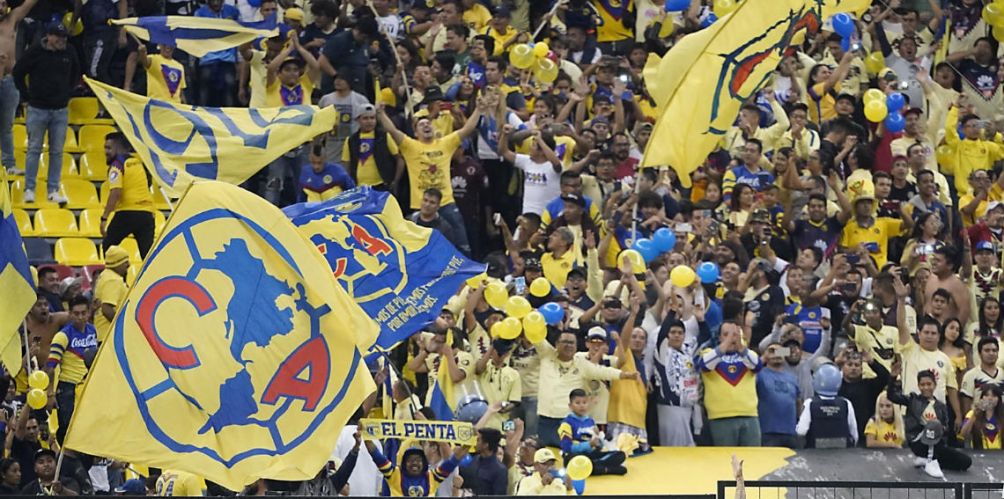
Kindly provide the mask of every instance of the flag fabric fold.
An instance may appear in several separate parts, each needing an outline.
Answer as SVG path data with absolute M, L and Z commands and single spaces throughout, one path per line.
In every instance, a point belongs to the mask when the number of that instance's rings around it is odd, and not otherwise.
M 268 38 L 279 34 L 275 16 L 267 20 L 254 22 L 242 22 L 229 19 L 208 18 L 189 16 L 149 16 L 110 20 L 111 24 L 123 27 L 126 31 L 140 39 L 154 43 L 174 46 L 196 57 L 202 57 L 211 52 L 229 49 L 262 37 Z
M 436 318 L 449 299 L 471 278 L 485 271 L 485 265 L 467 259 L 437 231 L 417 225 L 405 219 L 396 200 L 387 193 L 361 187 L 341 194 L 327 201 L 289 206 L 283 210 L 304 236 L 311 240 L 325 257 L 339 283 L 380 326 L 380 333 L 371 349 L 375 351 L 387 351 L 420 330 Z
M 333 106 L 323 109 L 313 106 L 290 106 L 279 108 L 220 108 L 198 107 L 157 100 L 124 91 L 97 81 L 84 78 L 143 161 L 152 176 L 169 197 L 179 197 L 195 179 L 217 180 L 239 185 L 277 158 L 309 141 L 318 135 L 330 131 L 336 122 L 338 113 Z
M 71 449 L 143 465 L 191 472 L 236 491 L 258 479 L 303 480 L 313 479 L 329 458 L 334 437 L 375 386 L 360 352 L 375 338 L 376 325 L 334 281 L 321 255 L 272 204 L 240 188 L 226 183 L 206 181 L 194 184 L 178 205 L 117 314 L 109 338 L 101 345 L 69 427 L 65 445 Z
M 25 317 L 36 300 L 34 281 L 19 229 L 13 214 L 10 194 L 5 169 L 0 168 L 0 359 L 10 374 L 16 374 L 20 371 L 22 362 L 22 345 L 19 328 L 23 323 Z
M 642 167 L 669 165 L 675 169 L 683 185 L 690 186 L 690 174 L 702 164 L 734 122 L 743 103 L 755 96 L 768 80 L 787 49 L 797 40 L 796 35 L 817 29 L 831 16 L 841 12 L 859 12 L 869 7 L 869 0 L 773 0 L 768 2 L 752 1 L 741 2 L 731 14 L 724 16 L 706 29 L 683 38 L 663 57 L 649 57 L 643 72 L 651 96 L 656 103 L 659 115 L 641 163 Z

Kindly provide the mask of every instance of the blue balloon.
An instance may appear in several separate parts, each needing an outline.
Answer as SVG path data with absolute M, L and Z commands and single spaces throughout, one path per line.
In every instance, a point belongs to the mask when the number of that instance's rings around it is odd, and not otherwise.
M 645 238 L 640 238 L 635 241 L 632 248 L 640 253 L 644 259 L 645 263 L 649 263 L 657 257 L 659 253 L 651 239 Z
M 834 31 L 842 37 L 846 39 L 850 37 L 854 33 L 855 27 L 853 18 L 849 15 L 845 13 L 838 13 L 830 20 Z
M 666 0 L 664 6 L 665 12 L 678 12 L 687 10 L 689 8 L 691 0 Z
M 707 284 L 716 282 L 719 278 L 720 274 L 719 268 L 717 264 L 713 262 L 708 261 L 700 264 L 698 267 L 696 272 L 702 283 Z
M 884 121 L 885 128 L 890 132 L 894 133 L 901 132 L 905 127 L 905 119 L 901 114 L 897 112 L 892 112 L 891 109 L 889 114 Z
M 714 13 L 710 13 L 708 16 L 701 21 L 701 27 L 704 28 L 710 27 L 713 23 L 717 21 L 717 17 Z
M 473 461 L 473 456 L 470 454 L 468 454 L 460 461 L 459 466 L 464 467 L 470 465 Z
M 843 37 L 841 40 L 841 49 L 844 53 L 850 51 L 851 47 L 851 39 L 847 37 Z
M 652 239 L 656 249 L 658 252 L 663 253 L 670 251 L 676 246 L 676 238 L 674 232 L 668 228 L 664 227 L 657 230 L 653 235 Z
M 577 495 L 583 495 L 585 487 L 585 478 L 580 480 L 571 480 L 572 486 Z
M 547 324 L 553 326 L 559 324 L 565 316 L 564 311 L 560 305 L 554 302 L 547 302 L 538 309 L 544 317 Z
M 895 92 L 888 95 L 887 98 L 886 103 L 889 114 L 895 113 L 900 110 L 905 106 L 905 98 L 903 94 L 899 92 Z

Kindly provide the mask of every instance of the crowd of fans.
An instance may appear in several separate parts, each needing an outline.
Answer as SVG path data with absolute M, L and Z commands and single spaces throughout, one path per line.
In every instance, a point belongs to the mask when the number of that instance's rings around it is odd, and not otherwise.
M 682 12 L 666 12 L 663 0 L 446 0 L 432 1 L 290 0 L 166 0 L 27 0 L 9 6 L 0 22 L 0 151 L 9 174 L 25 174 L 24 202 L 34 201 L 43 138 L 48 132 L 47 200 L 58 202 L 68 100 L 86 93 L 81 74 L 159 99 L 209 106 L 333 105 L 340 115 L 332 131 L 285 154 L 244 185 L 277 205 L 321 199 L 361 185 L 391 192 L 416 224 L 440 231 L 464 254 L 486 263 L 490 280 L 459 291 L 433 325 L 399 347 L 375 377 L 394 376 L 395 419 L 439 419 L 427 400 L 437 382 L 453 383 L 454 392 L 486 401 L 474 450 L 428 442 L 385 457 L 380 442 L 360 442 L 354 421 L 343 431 L 330 463 L 315 480 L 293 484 L 262 479 L 245 493 L 392 495 L 566 494 L 573 485 L 559 470 L 572 456 L 588 455 L 595 474 L 623 474 L 654 446 L 741 446 L 910 448 L 928 475 L 970 467 L 969 449 L 1000 450 L 1004 420 L 1001 292 L 1004 287 L 1004 157 L 1001 50 L 979 0 L 878 0 L 856 23 L 852 47 L 826 27 L 790 51 L 685 188 L 672 167 L 639 168 L 654 125 L 659 115 L 641 72 L 649 54 L 665 55 L 682 38 L 714 22 L 712 1 L 693 0 Z M 152 205 L 140 161 L 129 157 L 129 143 L 117 133 L 107 140 L 112 199 L 102 218 L 107 266 L 92 289 L 41 266 L 38 302 L 26 319 L 32 362 L 56 375 L 50 393 L 58 425 L 40 411 L 19 410 L 25 375 L 8 376 L 6 460 L 0 462 L 0 493 L 111 493 L 199 494 L 206 488 L 195 475 L 68 453 L 56 478 L 54 460 L 80 384 L 127 288 L 128 256 L 115 245 L 131 233 L 145 255 L 153 241 Z M 166 45 L 148 46 L 107 22 L 111 19 L 168 14 L 255 21 L 278 15 L 280 36 L 196 58 Z M 488 295 L 494 281 L 538 307 L 556 302 L 562 315 L 541 341 L 492 337 L 493 326 L 507 315 Z M 864 118 L 866 91 L 902 95 L 904 127 L 898 132 Z M 515 46 L 546 43 L 557 77 L 510 63 Z M 11 130 L 20 102 L 24 104 L 29 147 L 24 172 L 15 164 Z M 639 261 L 623 253 L 657 234 L 672 245 Z M 676 279 L 679 267 L 702 268 L 699 279 Z M 371 398 L 357 417 L 381 405 Z

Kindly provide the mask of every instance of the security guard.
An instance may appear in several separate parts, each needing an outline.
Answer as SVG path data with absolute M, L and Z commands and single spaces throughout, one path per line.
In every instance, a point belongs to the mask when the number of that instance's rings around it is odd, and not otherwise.
M 130 157 L 131 149 L 124 135 L 117 132 L 107 135 L 105 143 L 106 160 L 109 167 L 109 180 L 110 190 L 104 211 L 101 217 L 100 227 L 103 238 L 103 250 L 107 251 L 109 247 L 117 245 L 129 235 L 134 235 L 141 257 L 145 258 L 153 243 L 155 228 L 153 212 L 154 205 L 145 170 L 140 159 Z M 109 224 L 108 220 L 112 214 L 116 215 Z

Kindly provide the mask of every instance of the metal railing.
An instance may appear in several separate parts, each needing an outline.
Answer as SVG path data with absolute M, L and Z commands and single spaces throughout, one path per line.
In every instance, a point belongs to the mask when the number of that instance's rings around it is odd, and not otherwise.
M 998 499 L 989 490 L 1001 491 L 1000 485 L 996 483 L 996 489 L 990 489 L 990 483 L 985 489 L 978 489 L 980 494 L 992 495 L 966 495 L 966 484 L 954 482 L 900 482 L 878 481 L 818 481 L 798 480 L 778 481 L 746 481 L 744 485 L 747 499 L 967 499 Z M 717 499 L 735 498 L 736 481 L 718 481 Z

